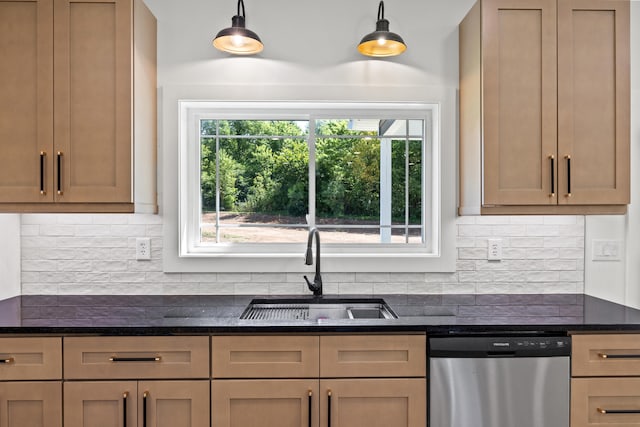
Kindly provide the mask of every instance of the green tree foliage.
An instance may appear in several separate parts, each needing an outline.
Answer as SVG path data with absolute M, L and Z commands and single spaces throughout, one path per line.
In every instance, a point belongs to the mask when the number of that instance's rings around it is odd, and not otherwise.
M 221 210 L 302 216 L 308 212 L 308 166 L 309 154 L 306 139 L 306 131 L 292 121 L 202 121 L 201 135 L 219 135 L 219 146 Z M 316 214 L 322 218 L 353 218 L 363 220 L 378 220 L 380 211 L 380 142 L 375 132 L 360 132 L 352 137 L 335 138 L 331 135 L 351 135 L 347 120 L 317 122 L 317 135 L 327 135 L 316 140 Z M 394 221 L 404 221 L 405 210 L 405 141 L 392 143 L 392 189 L 393 193 L 392 208 Z M 216 173 L 215 160 L 215 138 L 202 137 L 201 182 L 204 210 L 215 210 Z M 409 217 L 419 223 L 421 214 L 421 141 L 411 141 L 409 149 Z

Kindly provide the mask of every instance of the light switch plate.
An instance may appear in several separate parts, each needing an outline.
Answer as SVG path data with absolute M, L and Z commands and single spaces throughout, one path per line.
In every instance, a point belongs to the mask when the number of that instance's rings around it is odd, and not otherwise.
M 621 261 L 622 257 L 622 241 L 618 240 L 592 240 L 592 261 Z

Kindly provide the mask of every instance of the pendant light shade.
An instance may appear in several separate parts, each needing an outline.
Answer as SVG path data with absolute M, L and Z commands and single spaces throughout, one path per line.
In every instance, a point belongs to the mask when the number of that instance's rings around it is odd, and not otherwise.
M 384 3 L 380 0 L 376 27 L 376 31 L 366 35 L 360 42 L 358 46 L 358 51 L 364 55 L 374 57 L 387 57 L 399 55 L 405 51 L 407 47 L 403 39 L 397 34 L 389 31 L 389 21 L 384 18 Z
M 222 51 L 238 55 L 249 55 L 258 53 L 262 51 L 264 46 L 256 33 L 250 30 L 245 27 L 245 10 L 243 0 L 238 0 L 238 6 L 237 15 L 232 17 L 232 26 L 221 30 L 216 36 L 213 41 L 213 46 Z

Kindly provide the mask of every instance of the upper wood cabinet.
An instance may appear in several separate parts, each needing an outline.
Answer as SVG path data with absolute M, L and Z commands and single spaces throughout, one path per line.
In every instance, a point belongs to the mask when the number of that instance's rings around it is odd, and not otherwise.
M 155 48 L 156 32 L 155 19 L 141 0 L 0 0 L 0 52 L 4 60 L 0 64 L 0 174 L 0 211 L 28 211 L 133 212 L 132 186 L 134 118 L 155 128 L 156 107 Z M 155 146 L 155 132 L 147 134 L 147 141 L 136 140 L 136 144 Z M 154 169 L 155 159 L 151 158 L 149 168 Z
M 630 127 L 629 2 L 625 0 L 482 0 L 475 4 L 460 26 L 460 214 L 499 213 L 623 213 L 629 201 L 629 179 Z

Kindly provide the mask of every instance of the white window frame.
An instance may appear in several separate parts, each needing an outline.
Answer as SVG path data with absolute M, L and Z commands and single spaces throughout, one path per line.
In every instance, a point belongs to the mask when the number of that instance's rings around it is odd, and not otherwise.
M 228 119 L 236 117 L 246 119 L 253 112 L 264 112 L 264 105 L 269 105 L 269 118 L 296 119 L 289 113 L 292 106 L 300 107 L 305 113 L 312 109 L 325 118 L 410 118 L 424 119 L 425 110 L 434 118 L 430 126 L 425 122 L 425 128 L 432 132 L 433 144 L 431 152 L 422 154 L 431 160 L 433 183 L 422 182 L 426 198 L 431 190 L 432 209 L 428 213 L 423 210 L 423 215 L 434 218 L 428 233 L 434 237 L 434 242 L 419 248 L 414 245 L 371 245 L 370 249 L 358 244 L 356 252 L 352 246 L 322 244 L 323 272 L 455 272 L 455 129 L 455 96 L 442 90 L 433 91 L 439 96 L 426 98 L 429 102 L 413 100 L 398 102 L 371 102 L 367 100 L 343 102 L 307 102 L 293 101 L 271 102 L 267 94 L 264 100 L 214 101 L 220 98 L 219 90 L 209 87 L 201 88 L 197 96 L 184 96 L 194 88 L 172 87 L 163 89 L 164 137 L 162 171 L 161 178 L 163 182 L 162 213 L 166 217 L 164 223 L 164 272 L 271 272 L 288 273 L 308 271 L 302 260 L 306 243 L 274 245 L 244 245 L 242 252 L 218 249 L 216 253 L 195 250 L 184 245 L 190 232 L 188 218 L 193 224 L 195 210 L 186 209 L 195 194 L 186 188 L 196 189 L 199 202 L 199 174 L 189 174 L 188 159 L 199 159 L 199 136 L 196 148 L 182 142 L 189 140 L 189 132 L 198 132 L 197 126 L 185 125 L 189 114 L 198 109 L 208 112 L 221 111 L 220 118 Z M 216 92 L 218 96 L 205 97 L 207 92 Z M 412 112 L 415 116 L 407 116 L 407 112 Z M 198 150 L 197 158 L 192 150 Z M 193 114 L 191 120 L 197 120 Z M 387 117 L 385 111 L 392 115 Z
M 200 121 L 209 119 L 218 120 L 297 120 L 310 122 L 310 129 L 314 127 L 311 122 L 320 119 L 378 119 L 421 120 L 424 124 L 422 138 L 422 206 L 431 206 L 430 210 L 423 210 L 421 222 L 424 229 L 425 240 L 423 244 L 323 244 L 323 254 L 345 254 L 393 257 L 399 254 L 426 254 L 439 257 L 439 230 L 438 223 L 439 211 L 434 200 L 434 189 L 438 188 L 437 169 L 440 162 L 437 149 L 439 105 L 435 104 L 327 103 L 301 103 L 297 102 L 281 103 L 267 102 L 257 103 L 180 101 L 181 124 L 186 124 L 186 131 L 180 141 L 180 228 L 186 231 L 180 241 L 180 257 L 211 257 L 222 254 L 230 254 L 240 257 L 254 257 L 266 254 L 300 252 L 301 246 L 289 243 L 252 243 L 218 243 L 214 245 L 201 245 L 200 217 L 201 213 L 200 172 Z M 315 188 L 315 136 L 312 129 L 309 136 L 309 188 Z M 311 197 L 309 201 L 310 213 L 310 226 L 315 226 L 315 198 Z

